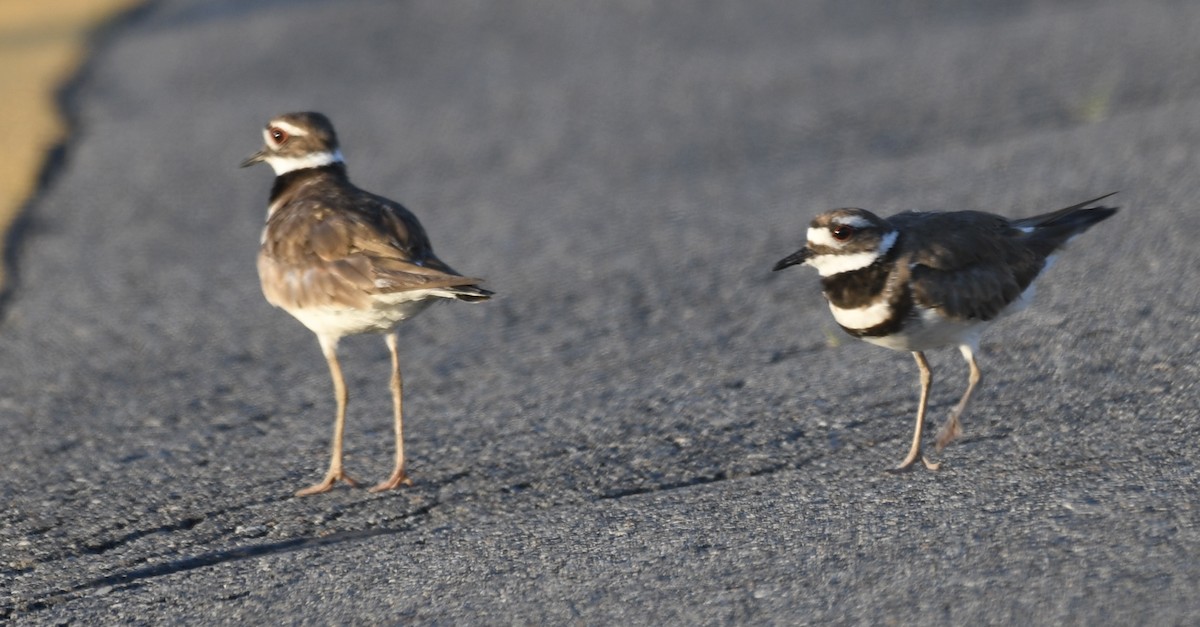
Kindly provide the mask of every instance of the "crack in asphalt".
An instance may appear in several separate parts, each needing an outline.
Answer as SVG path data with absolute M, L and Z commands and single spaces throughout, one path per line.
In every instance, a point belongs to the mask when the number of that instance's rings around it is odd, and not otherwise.
M 0 619 L 8 619 L 19 613 L 26 614 L 48 609 L 59 603 L 70 600 L 73 595 L 110 586 L 117 588 L 129 588 L 144 580 L 180 573 L 217 565 L 346 543 L 367 540 L 377 537 L 402 534 L 412 530 L 417 519 L 426 517 L 442 503 L 436 501 L 419 508 L 399 518 L 405 525 L 336 532 L 327 535 L 299 537 L 274 542 L 223 549 L 115 573 L 83 582 L 69 588 L 50 592 L 23 603 L 17 602 L 0 607 Z
M 223 564 L 346 543 L 369 540 L 376 537 L 396 535 L 412 531 L 421 519 L 426 518 L 437 508 L 446 503 L 435 501 L 418 508 L 395 520 L 408 524 L 336 532 L 326 535 L 291 538 L 268 543 L 222 549 L 125 570 L 79 583 L 73 586 L 36 595 L 25 601 L 18 601 L 0 606 L 0 620 L 9 619 L 18 614 L 28 614 L 48 609 L 82 593 L 111 586 L 116 589 L 130 588 L 142 581 Z M 674 482 L 642 487 L 615 488 L 594 497 L 596 501 L 620 499 L 635 496 L 770 474 L 802 467 L 823 456 L 819 455 L 794 462 L 782 463 L 746 472 L 730 473 L 723 470 Z M 224 510 L 186 517 L 175 523 L 134 531 L 117 538 L 85 548 L 92 554 L 99 554 L 149 535 L 189 530 L 201 523 L 228 511 Z M 466 471 L 452 475 L 444 485 L 449 485 L 471 474 Z M 513 494 L 508 485 L 499 489 L 500 493 Z M 245 509 L 247 505 L 233 509 Z
M 724 471 L 719 471 L 711 475 L 703 475 L 680 481 L 642 487 L 621 488 L 610 490 L 598 496 L 597 500 L 618 500 L 623 498 L 645 494 L 675 490 L 689 487 L 714 483 L 729 479 L 728 474 Z
M 676 490 L 695 486 L 711 484 L 729 480 L 735 480 L 770 475 L 783 471 L 800 469 L 827 455 L 816 455 L 795 462 L 781 463 L 763 468 L 732 474 L 723 470 L 709 475 L 703 475 L 679 481 L 643 487 L 618 488 L 607 491 L 596 497 L 599 500 L 616 500 L 639 495 Z
M 125 568 L 114 573 L 0 605 L 0 620 L 40 611 L 71 600 L 89 591 L 110 587 L 118 590 L 131 588 L 146 580 L 223 564 L 400 534 L 412 531 L 437 508 L 449 504 L 440 500 L 435 500 L 391 521 L 403 524 L 333 532 L 326 535 L 313 535 L 284 539 L 273 542 L 213 550 L 181 558 L 153 562 L 156 556 L 147 556 L 138 561 L 145 565 Z M 821 458 L 838 454 L 835 449 L 815 455 L 747 471 L 718 470 L 675 481 L 643 486 L 616 486 L 590 497 L 593 502 L 607 501 L 777 473 L 802 468 Z M 149 536 L 188 531 L 207 521 L 217 519 L 233 511 L 289 498 L 280 497 L 260 500 L 232 507 L 190 515 L 166 524 L 132 531 L 118 537 L 82 546 L 86 554 L 99 555 Z M 460 471 L 439 482 L 442 489 L 472 475 L 471 471 Z M 512 495 L 521 492 L 506 485 L 494 490 L 500 494 Z M 369 507 L 373 500 L 347 505 L 352 509 Z M 199 545 L 211 543 L 212 538 Z
M 15 615 L 40 611 L 69 600 L 80 593 L 110 586 L 119 589 L 129 588 L 145 580 L 222 564 L 351 542 L 355 542 L 412 531 L 420 519 L 428 517 L 435 509 L 447 503 L 436 500 L 394 520 L 408 524 L 334 532 L 327 535 L 296 537 L 268 543 L 233 547 L 131 568 L 76 584 L 72 586 L 50 591 L 0 606 L 0 619 L 7 619 Z M 753 470 L 732 472 L 724 470 L 702 474 L 676 481 L 644 486 L 613 487 L 591 497 L 595 502 L 621 499 L 740 479 L 770 475 L 807 466 L 824 457 L 838 454 L 836 449 L 797 460 L 780 463 Z M 151 528 L 134 530 L 121 536 L 81 547 L 89 554 L 99 555 L 151 535 L 188 531 L 206 521 L 216 519 L 233 511 L 291 497 L 267 499 L 184 517 L 176 521 Z M 471 471 L 460 471 L 448 477 L 441 487 L 445 487 L 471 475 Z M 500 494 L 513 494 L 519 492 L 506 485 L 497 489 Z M 355 509 L 368 506 L 371 500 L 347 506 Z M 149 562 L 155 558 L 150 556 L 140 561 Z
M 291 495 L 284 497 L 274 497 L 252 501 L 187 516 L 173 523 L 168 523 L 149 528 L 135 530 L 118 537 L 106 540 L 97 540 L 79 545 L 74 549 L 65 549 L 53 553 L 37 562 L 41 565 L 46 565 L 56 561 L 87 555 L 99 555 L 154 534 L 189 530 L 206 521 L 213 520 L 225 515 L 249 508 L 289 499 Z M 116 531 L 112 528 L 103 531 Z M 6 572 L 0 569 L 0 574 Z M 146 559 L 153 559 L 152 555 Z
M 105 541 L 87 544 L 83 547 L 89 554 L 101 554 L 118 547 L 146 536 L 158 533 L 166 533 L 190 530 L 200 523 L 207 519 L 206 515 L 188 517 L 178 522 L 147 529 L 140 529 L 126 534 L 120 537 Z
M 310 536 L 288 539 L 270 543 L 245 546 L 215 551 L 118 573 L 88 581 L 73 588 L 72 592 L 98 588 L 108 585 L 129 585 L 140 580 L 169 575 L 225 563 L 363 540 L 381 536 L 394 535 L 410 531 L 415 525 L 412 521 L 429 515 L 431 511 L 440 506 L 441 502 L 435 502 L 419 508 L 397 520 L 410 523 L 400 527 L 382 527 L 336 532 L 321 536 Z
M 134 586 L 140 581 L 227 563 L 363 540 L 408 532 L 416 526 L 415 521 L 428 516 L 435 509 L 441 506 L 442 502 L 435 500 L 394 520 L 409 523 L 399 527 L 391 526 L 334 532 L 325 535 L 291 538 L 274 542 L 222 549 L 117 572 L 68 587 L 36 595 L 27 601 L 18 601 L 0 606 L 0 620 L 6 620 L 18 613 L 31 613 L 47 609 L 79 593 L 111 586 L 122 589 Z M 83 547 L 88 553 L 98 555 L 153 534 L 191 530 L 204 521 L 253 506 L 293 498 L 289 496 L 256 501 L 186 517 L 177 522 L 134 531 L 117 538 Z M 448 477 L 439 487 L 443 488 L 471 475 L 470 471 L 460 471 Z M 372 501 L 346 506 L 352 508 Z M 152 556 L 140 561 L 151 561 Z M 334 517 L 340 517 L 344 511 Z

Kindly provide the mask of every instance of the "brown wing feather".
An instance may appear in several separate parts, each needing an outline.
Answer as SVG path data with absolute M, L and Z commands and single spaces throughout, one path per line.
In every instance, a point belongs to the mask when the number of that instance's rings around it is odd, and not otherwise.
M 485 299 L 490 292 L 473 287 L 482 280 L 461 276 L 435 256 L 426 234 L 415 217 L 397 203 L 354 189 L 355 197 L 346 199 L 348 192 L 343 188 L 335 191 L 341 198 L 327 197 L 331 194 L 308 194 L 285 203 L 269 217 L 258 263 L 264 293 L 268 301 L 285 309 L 335 305 L 355 307 L 368 307 L 372 295 L 433 288 L 459 288 L 467 299 Z M 353 210 L 333 210 L 328 207 L 336 200 L 339 206 L 353 206 Z
M 951 319 L 990 320 L 1018 298 L 1043 268 L 1045 257 L 1022 243 L 1023 232 L 1013 229 L 1004 217 L 974 212 L 901 214 L 888 219 L 905 233 L 905 237 L 915 238 L 903 245 L 912 252 L 899 262 L 911 266 L 913 301 L 924 307 L 933 308 Z

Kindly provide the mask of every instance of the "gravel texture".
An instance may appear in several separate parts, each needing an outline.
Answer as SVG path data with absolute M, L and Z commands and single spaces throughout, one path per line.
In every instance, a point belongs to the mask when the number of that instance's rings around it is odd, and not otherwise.
M 1200 4 L 1185 2 L 842 2 L 321 2 L 161 0 L 109 31 L 67 99 L 77 131 L 19 232 L 16 281 L 0 330 L 0 618 L 19 623 L 873 624 L 1192 624 L 1200 612 L 1200 278 L 1200 72 Z M 440 305 L 400 328 L 412 488 L 379 495 L 342 486 L 320 497 L 290 497 L 323 473 L 334 406 L 327 371 L 312 333 L 262 300 L 253 263 L 270 183 L 268 169 L 237 170 L 271 115 L 308 108 L 330 114 L 355 182 L 403 202 L 421 217 L 443 259 L 499 293 L 491 303 Z M 886 214 L 906 209 L 977 209 L 1024 217 L 1115 190 L 1122 212 L 1081 237 L 1042 280 L 1033 308 L 996 326 L 982 344 L 983 383 L 940 472 L 884 473 L 906 452 L 919 384 L 911 357 L 853 341 L 835 328 L 810 268 L 771 274 L 772 264 L 798 247 L 809 218 L 831 206 L 861 206 Z M 370 484 L 386 476 L 391 459 L 387 348 L 377 337 L 347 339 L 341 352 L 351 394 L 346 469 Z M 955 350 L 934 352 L 933 420 L 940 423 L 966 383 L 966 368 Z

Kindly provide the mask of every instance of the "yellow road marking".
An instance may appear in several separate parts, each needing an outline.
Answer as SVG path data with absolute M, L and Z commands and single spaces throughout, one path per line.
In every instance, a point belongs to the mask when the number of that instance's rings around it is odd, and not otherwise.
M 0 200 L 0 293 L 6 284 L 7 268 L 3 267 L 8 233 L 19 211 L 35 190 L 36 181 L 49 150 L 64 139 L 65 125 L 55 99 L 56 92 L 77 70 L 86 53 L 87 35 L 96 27 L 123 11 L 140 4 L 141 0 L 0 0 L 0 92 L 3 96 L 2 125 L 0 129 Z

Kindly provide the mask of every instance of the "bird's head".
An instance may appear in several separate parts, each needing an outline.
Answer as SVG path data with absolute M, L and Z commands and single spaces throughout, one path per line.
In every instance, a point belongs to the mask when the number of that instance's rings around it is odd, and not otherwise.
M 324 114 L 313 112 L 300 112 L 281 115 L 271 119 L 263 130 L 264 147 L 241 163 L 242 168 L 261 162 L 267 162 L 278 176 L 295 170 L 320 167 L 343 162 L 336 134 L 330 121 Z
M 823 213 L 813 219 L 807 231 L 807 240 L 805 246 L 777 263 L 773 269 L 777 271 L 793 265 L 806 264 L 816 268 L 821 276 L 826 277 L 868 267 L 887 254 L 896 242 L 899 233 L 885 220 L 866 210 L 853 208 L 842 208 Z

